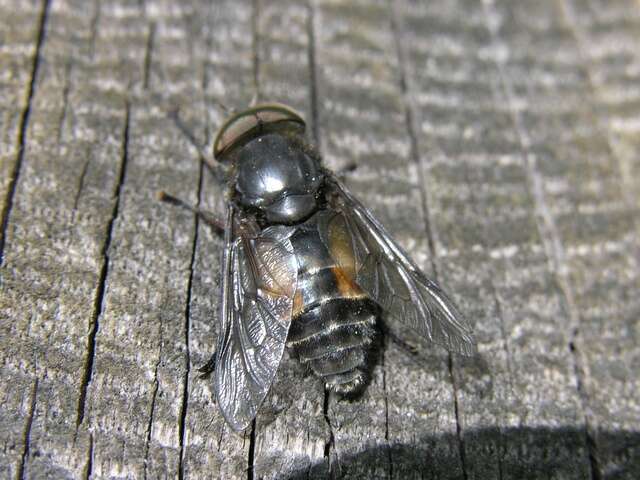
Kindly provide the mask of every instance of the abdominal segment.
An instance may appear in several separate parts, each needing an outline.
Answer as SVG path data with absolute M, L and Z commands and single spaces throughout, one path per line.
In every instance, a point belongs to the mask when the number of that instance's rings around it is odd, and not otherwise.
M 377 305 L 359 291 L 348 294 L 343 287 L 344 279 L 331 268 L 326 268 L 319 271 L 302 273 L 299 277 L 297 294 L 298 308 L 293 317 L 286 346 L 292 347 L 301 362 L 308 365 L 316 375 L 322 378 L 327 387 L 343 394 L 357 393 L 367 382 L 369 351 L 376 333 Z

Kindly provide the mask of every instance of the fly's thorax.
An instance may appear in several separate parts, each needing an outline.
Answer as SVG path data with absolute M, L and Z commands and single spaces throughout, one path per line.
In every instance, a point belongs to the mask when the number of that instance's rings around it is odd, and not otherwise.
M 298 222 L 310 216 L 318 207 L 319 191 L 323 183 L 324 177 L 317 157 L 308 151 L 302 142 L 284 133 L 273 132 L 258 136 L 245 144 L 237 152 L 234 159 L 236 175 L 234 185 L 237 202 L 244 207 L 258 209 L 268 222 L 290 224 Z

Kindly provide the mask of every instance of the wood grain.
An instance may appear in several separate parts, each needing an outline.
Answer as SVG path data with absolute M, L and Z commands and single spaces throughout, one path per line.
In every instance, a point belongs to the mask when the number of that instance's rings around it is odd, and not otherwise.
M 457 1 L 308 0 L 174 1 L 0 0 L 0 313 L 0 475 L 4 478 L 582 478 L 638 478 L 640 474 L 639 384 L 640 196 L 640 3 L 631 0 Z M 254 95 L 292 105 L 307 117 L 310 137 L 332 170 L 358 164 L 344 179 L 426 271 L 446 287 L 473 323 L 479 346 L 479 357 L 466 360 L 410 338 L 383 337 L 370 384 L 362 398 L 348 402 L 332 395 L 294 360 L 286 357 L 254 425 L 241 435 L 231 431 L 218 412 L 211 381 L 200 379 L 197 370 L 211 355 L 216 341 L 221 238 L 191 214 L 156 202 L 160 189 L 214 212 L 222 212 L 225 188 L 200 161 L 228 109 L 245 107 Z

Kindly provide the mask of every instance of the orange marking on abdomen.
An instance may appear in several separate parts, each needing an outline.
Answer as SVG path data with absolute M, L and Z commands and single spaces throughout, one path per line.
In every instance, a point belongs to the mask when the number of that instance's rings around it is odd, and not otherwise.
M 347 272 L 345 272 L 340 266 L 333 266 L 331 269 L 335 277 L 337 287 L 342 297 L 351 299 L 358 298 L 362 298 L 366 296 L 365 292 L 357 285 Z
M 292 316 L 294 319 L 303 314 L 309 309 L 322 304 L 327 301 L 340 299 L 351 300 L 367 298 L 368 296 L 357 284 L 345 270 L 338 266 L 334 265 L 312 272 L 305 272 L 299 275 L 297 289 L 293 297 Z
M 302 293 L 300 290 L 296 290 L 293 299 L 292 314 L 292 318 L 296 318 L 303 312 L 305 307 Z

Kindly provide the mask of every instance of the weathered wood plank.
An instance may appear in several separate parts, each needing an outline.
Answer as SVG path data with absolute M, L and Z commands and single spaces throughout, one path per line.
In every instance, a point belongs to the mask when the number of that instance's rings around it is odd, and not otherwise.
M 123 171 L 107 256 L 108 268 L 95 339 L 94 361 L 87 393 L 86 412 L 86 427 L 93 437 L 92 472 L 95 476 L 158 477 L 169 471 L 176 472 L 180 466 L 182 441 L 180 422 L 183 411 L 186 362 L 185 307 L 189 292 L 194 232 L 194 224 L 191 216 L 162 207 L 155 199 L 154 192 L 162 188 L 194 202 L 199 170 L 197 164 L 188 157 L 188 142 L 173 126 L 162 109 L 127 97 L 122 155 Z M 122 46 L 115 51 L 126 53 L 128 60 L 141 68 L 131 84 L 119 83 L 123 92 L 162 91 L 170 84 L 170 94 L 178 96 L 198 81 L 189 63 L 189 29 L 183 8 L 143 5 L 102 5 L 95 51 L 113 51 L 113 42 Z M 169 54 L 172 61 L 167 66 L 161 62 Z M 138 279 L 132 290 L 132 276 Z M 157 63 L 166 68 L 152 69 Z
M 56 0 L 34 3 L 0 2 L 2 80 L 0 129 L 4 255 L 0 272 L 0 374 L 5 387 L 0 397 L 0 472 L 6 477 L 361 478 L 636 478 L 640 472 L 637 392 L 638 256 L 637 68 L 640 7 L 632 1 L 495 2 L 279 1 L 176 2 L 172 0 L 89 2 Z M 212 354 L 217 330 L 221 238 L 188 213 L 156 203 L 155 192 L 161 188 L 210 210 L 222 212 L 224 187 L 198 162 L 198 151 L 166 115 L 174 106 L 198 142 L 207 145 L 224 116 L 217 101 L 239 109 L 247 105 L 256 90 L 262 98 L 288 102 L 303 112 L 329 168 L 359 164 L 345 180 L 429 273 L 438 277 L 470 317 L 478 335 L 480 357 L 468 361 L 417 343 L 418 355 L 387 337 L 364 397 L 351 403 L 326 394 L 319 381 L 287 357 L 253 428 L 241 434 L 231 432 L 218 412 L 211 380 L 199 380 L 197 369 Z
M 3 20 L 0 30 L 0 36 L 2 40 L 0 56 L 0 69 L 3 73 L 0 83 L 1 92 L 0 101 L 0 129 L 2 133 L 0 155 L 0 261 L 3 257 L 6 227 L 15 191 L 16 180 L 20 173 L 26 140 L 26 133 L 33 94 L 33 89 L 38 71 L 43 35 L 46 26 L 47 2 L 24 2 L 16 7 L 11 1 L 0 3 L 0 14 Z
M 564 478 L 584 478 L 589 472 L 586 438 L 569 345 L 571 335 L 569 319 L 564 309 L 564 299 L 547 251 L 548 233 L 540 227 L 545 206 L 536 204 L 527 162 L 526 145 L 522 145 L 519 115 L 503 72 L 503 57 L 511 52 L 493 31 L 495 21 L 508 26 L 508 21 L 491 14 L 493 10 L 473 2 L 437 2 L 425 8 L 407 8 L 403 30 L 408 51 L 410 97 L 415 99 L 419 150 L 425 167 L 426 190 L 441 281 L 452 286 L 466 311 L 472 316 L 478 337 L 481 363 L 453 361 L 464 471 L 467 478 L 520 478 L 524 475 L 545 476 L 551 472 Z M 528 98 L 521 108 L 534 111 L 536 103 Z M 567 431 L 561 438 L 557 433 L 560 427 Z M 508 43 L 518 45 L 516 37 Z
M 639 384 L 631 370 L 636 343 L 627 333 L 638 326 L 638 304 L 630 293 L 638 290 L 640 279 L 638 272 L 638 207 L 631 199 L 617 153 L 610 140 L 611 136 L 597 115 L 599 99 L 587 66 L 569 61 L 560 66 L 537 60 L 547 48 L 548 32 L 538 33 L 525 26 L 531 14 L 547 22 L 553 38 L 566 38 L 566 42 L 557 42 L 556 52 L 565 59 L 582 59 L 570 21 L 556 8 L 514 8 L 504 5 L 499 8 L 510 21 L 502 27 L 515 60 L 505 62 L 505 82 L 513 92 L 512 101 L 536 104 L 527 115 L 520 114 L 523 143 L 528 155 L 528 170 L 534 184 L 535 199 L 548 207 L 547 230 L 554 247 L 550 254 L 571 318 L 571 346 L 575 361 L 578 386 L 586 416 L 592 470 L 604 478 L 614 474 L 622 478 L 635 478 L 638 474 L 638 463 L 628 460 L 637 457 L 637 436 L 629 433 L 637 425 L 638 409 L 635 403 Z M 538 110 L 545 105 L 560 105 L 571 113 L 571 122 L 563 122 L 562 129 L 555 113 L 547 114 Z M 558 77 L 569 74 L 576 80 L 566 85 L 541 85 L 534 78 L 543 78 L 545 72 Z M 530 39 L 526 44 L 516 41 L 526 35 Z M 537 73 L 525 77 L 524 71 Z
M 2 277 L 4 317 L 14 319 L 8 324 L 3 320 L 3 338 L 14 338 L 9 347 L 2 351 L 8 398 L 19 399 L 33 390 L 34 400 L 29 436 L 31 448 L 13 474 L 29 476 L 79 476 L 87 467 L 90 442 L 87 435 L 76 436 L 84 368 L 87 362 L 87 342 L 93 321 L 104 258 L 103 252 L 113 208 L 113 196 L 117 190 L 120 152 L 123 132 L 123 103 L 90 82 L 94 12 L 91 6 L 58 4 L 51 7 L 37 78 L 35 82 L 22 169 L 18 182 L 7 230 Z M 74 78 L 80 80 L 73 88 Z
M 28 113 L 32 99 L 37 64 L 41 46 L 40 33 L 45 27 L 42 2 L 24 2 L 17 7 L 11 2 L 1 2 L 0 15 L 4 20 L 0 25 L 1 50 L 0 57 L 0 69 L 3 73 L 0 84 L 0 265 L 4 260 L 5 239 L 9 214 L 15 194 L 16 180 L 20 172 L 23 159 L 26 128 L 28 124 Z M 5 432 L 2 436 L 2 451 L 0 459 L 0 475 L 11 476 L 24 470 L 24 460 L 29 453 L 30 432 L 37 403 L 37 386 L 32 375 L 23 375 L 12 388 L 3 389 L 1 400 L 3 407 L 0 431 Z M 8 311 L 2 315 L 0 335 L 3 347 L 11 337 L 13 328 Z M 9 308 L 10 297 L 3 294 L 0 303 L 3 312 Z M 12 369 L 3 363 L 2 378 L 8 378 Z M 2 354 L 3 360 L 15 352 L 8 350 Z
M 562 2 L 563 19 L 575 38 L 588 88 L 586 95 L 587 121 L 594 131 L 582 153 L 580 169 L 571 165 L 567 168 L 565 196 L 573 200 L 570 211 L 562 210 L 562 198 L 553 198 L 558 210 L 559 240 L 564 246 L 568 285 L 574 290 L 576 315 L 579 321 L 575 342 L 580 361 L 583 391 L 594 450 L 594 464 L 604 478 L 636 478 L 640 471 L 640 447 L 637 429 L 640 410 L 637 399 L 640 388 L 636 372 L 637 344 L 634 332 L 638 331 L 640 306 L 635 294 L 640 287 L 640 242 L 638 168 L 638 76 L 640 53 L 636 47 L 640 38 L 640 10 L 637 3 L 615 2 L 605 5 L 598 2 Z

